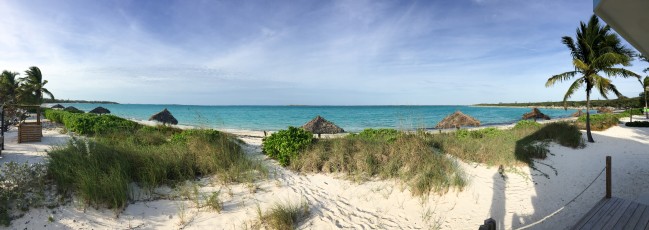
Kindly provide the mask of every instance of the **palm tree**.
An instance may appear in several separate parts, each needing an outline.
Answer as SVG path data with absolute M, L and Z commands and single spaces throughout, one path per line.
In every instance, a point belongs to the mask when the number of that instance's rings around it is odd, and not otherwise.
M 0 76 L 0 102 L 3 104 L 15 104 L 16 102 L 17 93 L 19 86 L 19 81 L 15 78 L 20 74 L 16 72 L 12 72 L 5 70 Z
M 649 86 L 649 76 L 646 76 L 642 81 L 641 78 L 638 78 L 639 81 L 643 88 L 643 93 L 645 102 L 644 111 L 645 114 L 647 119 L 649 119 L 649 111 L 647 111 L 648 107 L 647 98 L 647 89 Z M 639 58 L 644 61 L 649 63 L 649 59 L 643 55 L 640 55 Z M 642 71 L 646 73 L 649 72 L 649 67 Z
M 613 67 L 619 64 L 625 66 L 629 66 L 634 54 L 632 50 L 628 49 L 622 45 L 618 36 L 612 31 L 608 25 L 601 25 L 596 15 L 592 15 L 587 25 L 582 21 L 576 32 L 576 37 L 574 41 L 572 37 L 566 36 L 562 37 L 562 42 L 571 50 L 572 62 L 575 69 L 571 71 L 552 76 L 546 81 L 546 87 L 552 86 L 558 82 L 567 81 L 577 76 L 579 77 L 570 85 L 563 99 L 564 107 L 566 107 L 566 101 L 580 88 L 585 85 L 587 106 L 586 111 L 586 125 L 588 142 L 594 142 L 591 132 L 590 123 L 590 95 L 593 88 L 597 89 L 603 98 L 608 99 L 607 94 L 612 91 L 618 97 L 623 96 L 612 83 L 610 79 L 599 74 L 601 72 L 605 73 L 608 77 L 616 76 L 627 77 L 640 77 L 636 74 L 623 68 L 619 68 Z
M 49 82 L 47 80 L 43 80 L 42 74 L 39 68 L 35 66 L 31 66 L 26 72 L 26 77 L 20 78 L 22 85 L 21 85 L 24 98 L 25 97 L 23 101 L 27 101 L 31 100 L 33 102 L 40 105 L 43 101 L 43 94 L 48 95 L 54 101 L 54 96 L 49 90 L 43 87 Z

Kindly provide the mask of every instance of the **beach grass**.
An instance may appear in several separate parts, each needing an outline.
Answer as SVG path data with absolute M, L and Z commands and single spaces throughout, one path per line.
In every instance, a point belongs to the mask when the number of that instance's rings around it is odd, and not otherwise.
M 275 203 L 264 215 L 259 209 L 258 211 L 260 215 L 259 222 L 255 228 L 259 228 L 264 227 L 265 229 L 282 230 L 292 230 L 297 228 L 300 222 L 307 218 L 309 214 L 309 206 L 306 201 L 302 201 L 298 203 Z
M 144 127 L 132 132 L 112 132 L 90 138 L 73 138 L 67 145 L 50 150 L 49 172 L 61 191 L 74 194 L 81 198 L 86 204 L 97 207 L 105 207 L 119 210 L 125 207 L 129 198 L 129 186 L 133 182 L 147 189 L 152 189 L 162 185 L 174 186 L 181 182 L 204 176 L 213 176 L 223 183 L 249 182 L 268 175 L 267 170 L 258 162 L 248 158 L 232 135 L 212 130 L 181 130 L 165 127 Z
M 534 125 L 524 124 L 527 122 L 523 121 L 518 125 L 511 129 L 500 130 L 493 128 L 488 128 L 471 131 L 460 131 L 453 133 L 445 133 L 426 136 L 429 142 L 436 148 L 445 153 L 456 157 L 465 161 L 472 162 L 483 163 L 492 166 L 515 166 L 523 164 L 533 166 L 533 159 L 545 159 L 548 153 L 547 144 L 553 142 L 563 146 L 574 148 L 579 148 L 584 146 L 584 142 L 577 127 L 567 122 L 558 122 L 542 125 Z
M 358 134 L 349 135 L 345 137 L 328 139 L 319 139 L 303 151 L 291 163 L 290 168 L 303 172 L 325 172 L 344 173 L 357 180 L 367 180 L 374 177 L 385 179 L 395 178 L 407 184 L 414 195 L 426 195 L 431 192 L 444 193 L 451 188 L 462 189 L 468 181 L 455 159 L 471 162 L 483 163 L 492 166 L 502 166 L 511 167 L 523 165 L 534 167 L 534 159 L 545 159 L 549 153 L 548 144 L 552 142 L 571 148 L 581 148 L 585 145 L 578 128 L 571 123 L 557 122 L 543 125 L 529 121 L 522 121 L 510 129 L 487 128 L 475 130 L 459 130 L 455 132 L 435 134 L 422 132 L 408 133 L 391 130 L 366 130 Z
M 416 134 L 408 134 L 386 130 L 381 131 L 367 130 L 357 135 L 352 135 L 342 138 L 320 139 L 300 154 L 296 160 L 292 161 L 291 168 L 303 172 L 336 172 L 345 173 L 355 179 L 360 180 L 366 180 L 376 176 L 383 179 L 397 178 L 408 184 L 413 194 L 420 195 L 425 195 L 431 192 L 443 193 L 451 187 L 463 188 L 466 184 L 465 175 L 455 161 L 442 153 L 434 150 L 423 136 Z

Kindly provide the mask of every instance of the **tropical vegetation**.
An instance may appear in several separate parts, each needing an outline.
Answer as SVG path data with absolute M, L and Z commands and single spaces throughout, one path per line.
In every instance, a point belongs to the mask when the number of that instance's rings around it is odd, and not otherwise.
M 6 113 L 5 116 L 9 118 L 15 117 L 19 117 L 18 110 L 18 105 L 26 105 L 24 104 L 33 105 L 35 104 L 40 105 L 43 101 L 43 95 L 47 95 L 53 100 L 54 96 L 45 86 L 49 81 L 44 80 L 40 69 L 35 66 L 31 66 L 25 73 L 25 77 L 18 77 L 20 73 L 4 70 L 0 76 L 0 102 L 4 107 Z
M 552 86 L 559 82 L 571 80 L 576 77 L 565 94 L 563 101 L 567 101 L 579 88 L 585 87 L 586 97 L 586 119 L 587 141 L 594 142 L 591 132 L 590 121 L 590 98 L 592 89 L 596 89 L 604 99 L 608 99 L 607 93 L 612 92 L 620 98 L 622 95 L 613 84 L 610 78 L 614 76 L 627 77 L 638 77 L 638 75 L 630 71 L 623 68 L 615 67 L 618 65 L 629 66 L 633 56 L 634 52 L 623 45 L 618 35 L 613 32 L 609 26 L 600 24 L 599 19 L 594 14 L 587 23 L 581 22 L 580 26 L 577 30 L 575 40 L 571 37 L 567 36 L 562 37 L 562 43 L 568 47 L 571 53 L 574 70 L 566 72 L 550 77 L 546 83 L 546 87 Z M 609 77 L 605 77 L 599 74 L 604 73 Z M 564 107 L 567 106 L 564 102 Z

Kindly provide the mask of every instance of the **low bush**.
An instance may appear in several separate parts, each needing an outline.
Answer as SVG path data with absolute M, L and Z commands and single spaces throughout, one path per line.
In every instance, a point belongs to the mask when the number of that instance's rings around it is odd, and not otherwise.
M 633 122 L 626 122 L 625 125 L 629 127 L 649 127 L 649 122 L 647 121 L 635 121 Z
M 474 138 L 495 137 L 502 135 L 503 131 L 499 129 L 492 127 L 488 127 L 490 128 L 486 128 L 474 130 L 470 131 L 470 130 L 463 129 L 457 130 L 454 135 L 458 138 L 465 138 L 469 137 Z
M 47 167 L 43 164 L 19 164 L 13 161 L 0 165 L 0 225 L 9 226 L 12 219 L 20 216 L 19 213 L 28 211 L 32 207 L 37 207 L 48 206 L 54 200 L 48 200 L 46 192 L 50 188 L 46 185 L 47 175 Z
M 288 166 L 292 160 L 298 156 L 299 152 L 309 146 L 313 141 L 313 134 L 300 128 L 290 126 L 287 130 L 281 130 L 263 139 L 262 151 L 270 157 L 279 161 L 280 165 L 284 166 Z
M 522 120 L 518 122 L 517 122 L 514 127 L 516 129 L 537 128 L 541 127 L 541 124 L 535 121 L 531 120 Z
M 73 113 L 61 110 L 50 110 L 45 110 L 45 117 L 51 121 L 63 124 L 67 130 L 83 135 L 92 135 L 116 133 L 116 132 L 123 133 L 125 132 L 132 133 L 138 130 L 142 126 L 135 122 L 126 119 L 111 115 L 100 115 L 85 113 Z
M 619 124 L 619 115 L 613 114 L 604 113 L 602 114 L 594 114 L 590 115 L 590 120 L 591 130 L 596 131 L 602 131 Z M 586 115 L 581 115 L 575 123 L 579 129 L 586 130 Z
M 350 134 L 350 137 L 355 137 L 370 141 L 387 141 L 392 142 L 396 140 L 399 136 L 402 133 L 397 130 L 393 129 L 364 129 L 363 131 L 357 134 Z

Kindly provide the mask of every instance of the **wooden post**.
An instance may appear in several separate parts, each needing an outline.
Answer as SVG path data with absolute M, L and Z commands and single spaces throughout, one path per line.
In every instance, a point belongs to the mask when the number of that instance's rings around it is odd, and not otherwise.
M 611 193 L 612 188 L 611 181 L 611 156 L 606 156 L 606 196 L 604 197 L 609 198 L 611 198 Z

